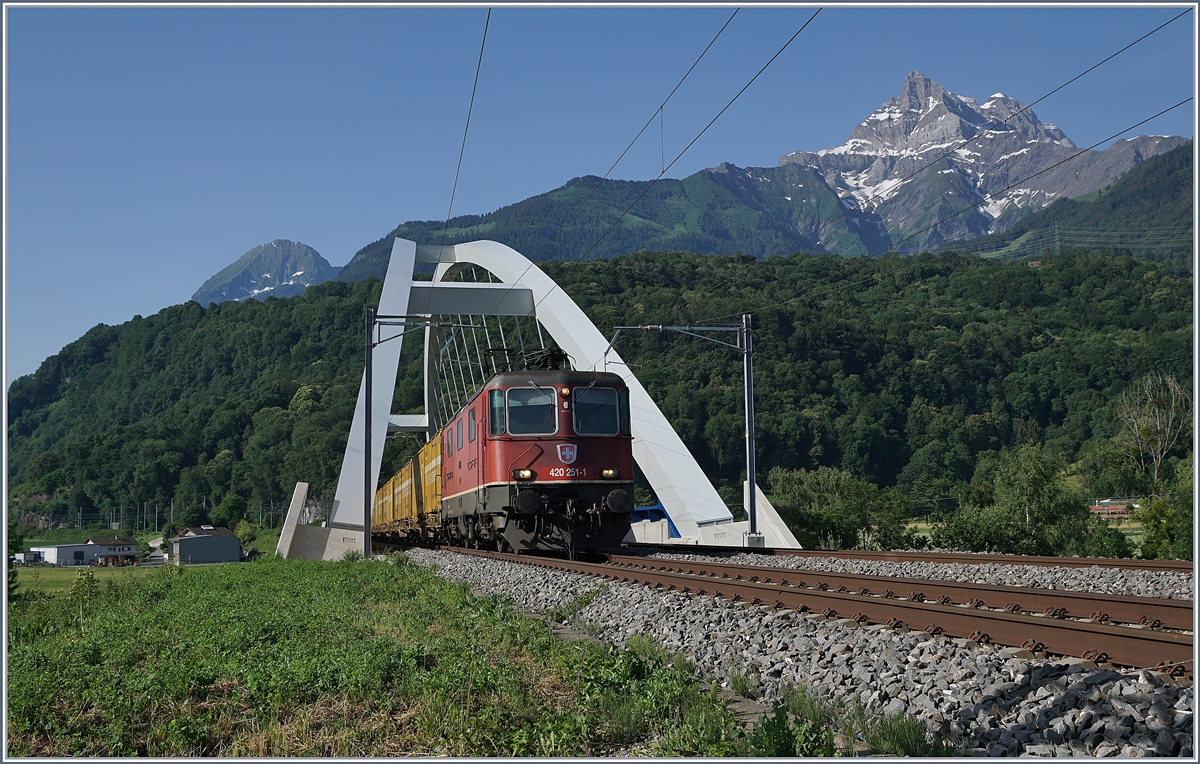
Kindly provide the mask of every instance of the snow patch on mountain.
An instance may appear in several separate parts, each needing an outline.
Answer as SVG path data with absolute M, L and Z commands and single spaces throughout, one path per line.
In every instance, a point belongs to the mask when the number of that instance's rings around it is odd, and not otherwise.
M 203 305 L 230 300 L 259 299 L 267 296 L 286 297 L 302 294 L 307 287 L 330 279 L 337 275 L 340 269 L 330 265 L 319 253 L 302 243 L 279 239 L 252 248 L 240 258 L 205 282 L 191 298 Z
M 1076 158 L 1080 151 L 1055 123 L 1044 123 L 1022 102 L 997 91 L 982 103 L 952 92 L 915 70 L 906 77 L 900 94 L 880 107 L 852 129 L 849 139 L 839 146 L 812 151 L 798 151 L 780 158 L 780 165 L 796 164 L 814 169 L 843 201 L 880 215 L 884 229 L 902 233 L 944 205 L 947 188 L 970 190 L 988 202 L 934 228 L 909 244 L 918 248 L 926 241 L 944 242 L 979 234 L 993 225 L 1010 206 L 1034 211 L 1064 196 L 1076 196 L 1099 189 L 1150 156 L 1170 150 L 1185 138 L 1138 138 L 1118 142 L 1104 152 L 1090 151 Z M 1024 187 L 1008 191 L 1016 183 Z

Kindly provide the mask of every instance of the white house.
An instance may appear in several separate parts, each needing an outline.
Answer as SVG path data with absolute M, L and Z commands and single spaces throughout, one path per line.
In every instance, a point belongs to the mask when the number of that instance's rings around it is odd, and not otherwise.
M 86 543 L 31 547 L 31 552 L 41 552 L 47 564 L 59 566 L 84 566 L 97 564 L 111 566 L 121 566 L 134 563 L 138 557 L 136 540 L 130 537 L 97 537 L 88 539 Z
M 95 564 L 97 547 L 86 543 L 51 546 L 37 546 L 31 547 L 31 552 L 41 552 L 46 563 L 50 565 L 63 566 L 83 566 Z

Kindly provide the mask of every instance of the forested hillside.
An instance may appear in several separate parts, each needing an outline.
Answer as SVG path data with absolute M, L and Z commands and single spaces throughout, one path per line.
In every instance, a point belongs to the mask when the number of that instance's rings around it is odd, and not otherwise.
M 543 264 L 608 337 L 614 325 L 736 321 L 741 310 L 756 310 L 754 335 L 760 470 L 836 467 L 879 487 L 892 487 L 912 501 L 965 495 L 991 476 L 1004 455 L 1023 443 L 1043 443 L 1073 467 L 1080 490 L 1105 494 L 1143 490 L 1114 453 L 1116 397 L 1150 371 L 1168 373 L 1189 387 L 1193 369 L 1191 280 L 1163 275 L 1152 262 L 1070 251 L 1043 259 L 1040 268 L 957 255 L 869 258 L 799 255 L 761 260 L 682 253 L 639 253 L 604 262 Z M 307 480 L 316 495 L 331 498 L 362 371 L 362 308 L 378 299 L 379 281 L 315 285 L 302 297 L 201 307 L 192 302 L 114 327 L 98 326 L 9 388 L 9 480 L 16 503 L 42 497 L 42 507 L 104 507 L 136 501 L 176 502 L 178 509 L 227 519 L 248 501 L 286 500 L 296 480 Z M 743 466 L 741 362 L 735 351 L 676 334 L 625 331 L 616 346 L 727 498 L 736 502 Z M 420 404 L 419 341 L 405 345 L 395 411 L 411 411 Z M 388 449 L 389 466 L 412 444 L 399 440 Z
M 1092 251 L 1131 256 L 1161 263 L 1173 270 L 1191 273 L 1194 238 L 1193 217 L 1193 143 L 1189 140 L 1181 146 L 1147 160 L 1099 191 L 1072 199 L 1062 199 L 1029 216 L 1004 233 L 953 244 L 955 249 L 1008 259 L 1063 246 L 1070 248 L 1085 245 Z
M 594 176 L 575 178 L 562 187 L 489 213 L 451 218 L 447 229 L 443 221 L 409 221 L 355 254 L 337 277 L 349 281 L 372 276 L 382 279 L 395 236 L 426 243 L 456 243 L 485 239 L 502 242 L 538 262 L 552 260 L 604 260 L 637 250 L 684 250 L 713 254 L 749 253 L 763 256 L 779 251 L 827 251 L 815 238 L 801 241 L 804 234 L 820 229 L 822 220 L 836 219 L 826 235 L 844 245 L 836 251 L 849 255 L 878 250 L 881 244 L 872 227 L 867 247 L 842 215 L 844 207 L 819 174 L 798 165 L 753 170 L 779 186 L 806 188 L 803 193 L 794 192 L 795 198 L 763 192 L 743 170 L 724 163 L 716 169 L 700 171 L 686 178 L 651 181 L 602 180 Z
M 135 501 L 176 502 L 184 519 L 200 520 L 204 509 L 225 505 L 221 519 L 250 499 L 283 502 L 298 479 L 311 481 L 317 494 L 332 493 L 362 373 L 363 306 L 377 302 L 381 283 L 374 280 L 357 283 L 329 282 L 310 288 L 303 297 L 219 303 L 205 309 L 193 301 L 116 327 L 99 325 L 43 363 L 35 374 L 15 380 L 9 391 L 9 476 L 15 494 L 54 494 L 50 506 L 95 507 L 131 506 Z

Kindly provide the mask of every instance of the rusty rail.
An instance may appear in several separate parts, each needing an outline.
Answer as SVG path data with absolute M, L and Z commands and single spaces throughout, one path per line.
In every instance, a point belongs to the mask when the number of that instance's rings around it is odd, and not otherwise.
M 1132 570 L 1165 571 L 1192 573 L 1194 569 L 1192 561 L 1170 560 L 1145 560 L 1102 558 L 1031 556 L 975 553 L 906 552 L 892 551 L 836 551 L 805 549 L 759 548 L 733 548 L 725 546 L 641 544 L 626 544 L 630 548 L 655 548 L 669 553 L 688 554 L 729 554 L 744 553 L 774 556 L 824 557 L 828 558 L 901 562 L 927 562 L 957 564 L 988 564 L 1027 565 L 1047 567 L 1096 567 Z
M 690 574 L 735 578 L 865 595 L 905 598 L 911 600 L 994 608 L 1014 613 L 1021 612 L 1039 613 L 1058 618 L 1071 617 L 1118 623 L 1186 630 L 1193 630 L 1193 605 L 1191 601 L 1063 591 L 1022 587 L 1010 587 L 925 579 L 910 579 L 798 569 L 736 565 L 703 561 L 688 561 L 614 555 L 608 560 L 617 567 L 650 568 Z
M 822 614 L 831 619 L 849 618 L 847 622 L 883 624 L 897 628 L 913 627 L 933 634 L 964 638 L 979 642 L 1002 645 L 1135 667 L 1184 666 L 1191 673 L 1193 650 L 1193 635 L 977 609 L 969 607 L 866 596 L 748 580 L 726 579 L 657 570 L 619 568 L 611 565 L 460 549 L 456 552 L 564 571 L 597 576 L 608 580 L 654 586 L 682 592 L 716 596 L 767 606 Z

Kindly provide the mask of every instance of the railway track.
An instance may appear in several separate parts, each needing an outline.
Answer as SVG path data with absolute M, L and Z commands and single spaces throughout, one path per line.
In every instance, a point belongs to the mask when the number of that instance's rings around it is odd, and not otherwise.
M 843 559 L 900 562 L 926 562 L 956 564 L 993 564 L 1080 568 L 1098 567 L 1131 570 L 1166 571 L 1189 573 L 1194 571 L 1194 562 L 1177 560 L 1146 560 L 1099 558 L 1007 555 L 998 554 L 880 551 L 836 551 L 801 549 L 751 548 L 732 548 L 723 546 L 627 544 L 630 549 L 653 549 L 667 553 L 713 555 L 740 553 L 775 556 L 816 557 Z
M 608 563 L 620 568 L 661 570 L 726 579 L 747 580 L 887 598 L 903 598 L 911 601 L 996 609 L 1008 612 L 1037 614 L 1058 618 L 1083 618 L 1102 623 L 1136 624 L 1156 628 L 1191 630 L 1193 625 L 1193 606 L 1191 601 L 1041 589 L 1025 587 L 1006 587 L 925 579 L 912 579 L 770 567 L 747 567 L 724 563 L 684 561 L 613 555 Z
M 865 625 L 874 624 L 919 630 L 969 640 L 1134 667 L 1169 667 L 1192 674 L 1193 635 L 1189 633 L 1060 617 L 1069 611 L 1059 598 L 1051 615 L 1028 613 L 1037 596 L 1071 594 L 1013 587 L 991 587 L 912 579 L 922 587 L 907 593 L 927 596 L 907 598 L 885 596 L 886 588 L 903 579 L 854 575 L 854 590 L 846 580 L 820 588 L 821 578 L 847 576 L 788 569 L 776 569 L 617 556 L 604 563 L 584 562 L 451 548 L 456 552 L 696 594 L 705 594 L 772 607 L 824 614 L 828 618 Z M 1100 597 L 1108 607 L 1096 613 L 1109 615 L 1109 621 L 1147 618 L 1149 623 L 1183 623 L 1182 607 L 1189 611 L 1184 628 L 1191 628 L 1191 603 L 1162 600 L 1123 603 L 1119 612 L 1114 601 L 1140 599 L 1083 594 L 1074 597 Z M 970 600 L 1005 602 L 994 611 Z M 928 601 L 929 592 L 937 592 L 938 601 Z M 1004 607 L 1010 604 L 1017 604 L 1016 613 Z

